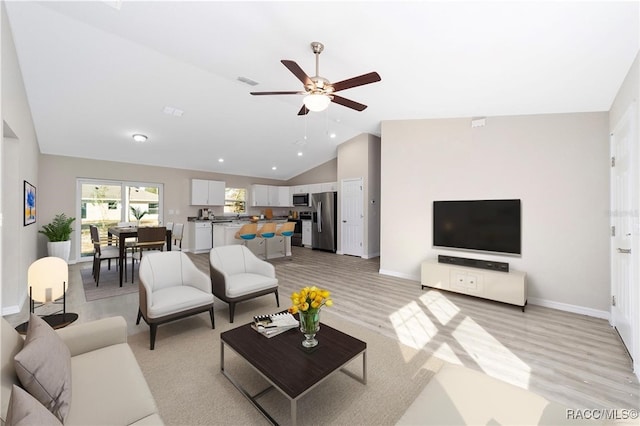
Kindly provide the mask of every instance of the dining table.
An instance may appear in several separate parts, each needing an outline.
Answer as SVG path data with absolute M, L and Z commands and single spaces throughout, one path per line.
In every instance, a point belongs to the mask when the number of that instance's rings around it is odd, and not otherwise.
M 116 226 L 108 228 L 108 233 L 109 239 L 116 237 L 118 238 L 119 256 L 119 284 L 121 288 L 123 284 L 123 272 L 125 265 L 126 258 L 125 253 L 126 248 L 125 243 L 127 238 L 134 238 L 138 236 L 138 227 L 134 226 L 130 227 L 119 227 Z M 166 243 L 167 251 L 171 251 L 172 230 L 168 229 L 166 231 Z

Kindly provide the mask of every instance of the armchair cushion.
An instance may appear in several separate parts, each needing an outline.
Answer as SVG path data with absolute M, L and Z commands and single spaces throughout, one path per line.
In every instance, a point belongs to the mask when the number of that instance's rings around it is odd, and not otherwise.
M 71 356 L 68 348 L 54 330 L 37 315 L 31 314 L 24 346 L 14 359 L 16 373 L 25 389 L 55 415 L 62 422 L 68 414 L 71 401 Z
M 149 318 L 158 318 L 177 313 L 200 306 L 210 305 L 213 301 L 213 294 L 210 292 L 207 293 L 187 285 L 182 286 L 170 287 L 158 290 L 153 293 L 153 304 L 147 308 L 147 313 Z
M 275 278 L 265 277 L 265 276 L 252 273 L 243 273 L 227 277 L 226 294 L 228 297 L 233 298 L 239 297 L 278 286 L 278 280 Z

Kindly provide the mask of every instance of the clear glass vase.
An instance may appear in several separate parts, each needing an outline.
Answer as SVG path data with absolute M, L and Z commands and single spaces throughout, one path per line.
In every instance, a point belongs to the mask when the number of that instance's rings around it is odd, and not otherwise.
M 304 334 L 305 338 L 302 342 L 302 346 L 306 348 L 310 348 L 315 347 L 318 343 L 317 339 L 314 338 L 319 329 L 319 316 L 320 310 L 313 311 L 299 312 L 300 326 L 300 331 Z

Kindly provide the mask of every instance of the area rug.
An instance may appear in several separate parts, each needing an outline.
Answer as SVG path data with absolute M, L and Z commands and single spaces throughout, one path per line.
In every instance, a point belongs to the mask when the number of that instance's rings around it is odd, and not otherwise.
M 149 332 L 130 335 L 129 341 L 157 403 L 161 416 L 167 425 L 244 425 L 269 424 L 266 420 L 220 372 L 220 333 L 248 322 L 251 317 L 251 312 L 237 316 L 233 325 L 218 317 L 215 331 L 211 329 L 208 315 L 204 314 L 159 326 L 155 350 L 149 350 Z M 411 349 L 394 340 L 333 315 L 325 309 L 321 322 L 367 342 L 367 384 L 363 384 L 338 371 L 298 400 L 298 425 L 391 425 L 396 423 L 443 362 L 425 352 Z M 232 350 L 225 348 L 225 369 L 253 394 L 267 387 L 267 382 Z M 290 425 L 290 402 L 277 391 L 273 390 L 260 398 L 260 402 L 279 424 Z M 357 376 L 361 374 L 362 360 L 359 356 L 346 367 Z M 322 328 L 316 336 L 322 345 Z M 264 313 L 270 312 L 267 303 Z
M 100 276 L 99 286 L 96 286 L 96 282 L 92 275 L 92 265 L 89 261 L 87 265 L 83 265 L 80 269 L 86 301 L 90 301 L 127 294 L 131 293 L 138 292 L 138 284 L 136 280 L 132 285 L 130 271 L 128 276 L 130 281 L 124 282 L 121 288 L 119 284 L 119 271 L 116 267 L 113 261 L 109 271 L 106 262 L 102 265 Z

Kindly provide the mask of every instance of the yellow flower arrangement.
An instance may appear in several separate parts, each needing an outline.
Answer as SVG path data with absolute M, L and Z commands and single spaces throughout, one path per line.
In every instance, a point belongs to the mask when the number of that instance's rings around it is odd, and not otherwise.
M 304 287 L 299 292 L 295 292 L 291 294 L 292 305 L 288 310 L 291 314 L 302 313 L 316 313 L 324 306 L 332 306 L 333 302 L 330 298 L 330 293 L 328 290 L 320 289 L 315 286 L 310 287 Z

